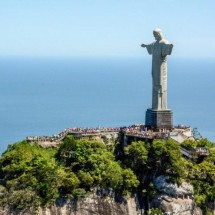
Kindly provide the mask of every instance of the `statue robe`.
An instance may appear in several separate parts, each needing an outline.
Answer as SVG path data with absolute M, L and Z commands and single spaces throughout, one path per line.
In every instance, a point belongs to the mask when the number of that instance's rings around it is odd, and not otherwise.
M 166 39 L 163 39 L 159 41 L 155 41 L 155 42 L 146 46 L 147 50 L 150 55 L 152 55 L 152 105 L 152 109 L 159 110 L 166 110 L 167 108 L 167 55 L 170 55 L 172 51 L 173 45 L 169 43 Z

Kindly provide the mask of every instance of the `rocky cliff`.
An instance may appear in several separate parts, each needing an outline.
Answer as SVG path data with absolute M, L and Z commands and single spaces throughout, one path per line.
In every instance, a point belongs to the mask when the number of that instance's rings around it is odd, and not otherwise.
M 139 215 L 144 214 L 144 209 L 139 208 L 139 202 L 136 196 L 129 198 L 118 198 L 116 202 L 112 197 L 103 197 L 97 193 L 98 194 L 94 193 L 87 196 L 87 197 L 76 202 L 65 199 L 59 199 L 56 203 L 49 207 L 45 208 L 40 208 L 36 212 L 32 209 L 24 211 L 12 211 L 7 208 L 9 207 L 1 208 L 0 211 L 0 215 L 35 215 L 33 214 L 42 215 Z M 170 215 L 202 215 L 202 211 L 196 206 L 193 196 L 194 193 L 192 185 L 184 182 L 179 186 L 175 184 L 169 183 L 167 179 L 163 175 L 154 180 L 154 184 L 159 193 L 153 200 L 150 204 L 151 208 L 160 208 L 165 214 Z
M 159 176 L 161 177 L 156 178 L 154 182 L 156 188 L 159 192 L 159 195 L 154 198 L 152 202 L 152 207 L 159 208 L 167 214 L 174 215 L 202 215 L 202 211 L 197 207 L 196 206 L 193 196 L 194 195 L 193 186 L 188 183 L 184 182 L 179 186 L 175 184 L 169 183 L 165 177 L 163 176 Z
M 39 210 L 35 212 L 33 209 L 31 209 L 23 211 L 12 211 L 7 208 L 9 207 L 1 208 L 0 209 L 0 215 L 36 215 L 34 214 L 41 215 L 96 215 L 139 215 L 141 214 L 141 210 L 137 208 L 138 203 L 137 205 L 135 198 L 121 199 L 121 201 L 115 201 L 111 198 L 108 197 L 104 198 L 99 197 L 101 196 L 95 195 L 90 195 L 90 196 L 75 203 L 75 202 L 67 200 L 61 200 L 63 199 L 58 200 L 55 204 L 50 207 L 44 208 L 39 208 Z

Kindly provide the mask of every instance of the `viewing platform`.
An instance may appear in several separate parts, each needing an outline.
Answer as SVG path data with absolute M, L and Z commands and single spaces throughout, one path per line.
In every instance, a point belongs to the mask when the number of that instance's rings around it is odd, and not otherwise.
M 72 135 L 76 138 L 78 139 L 80 138 L 96 136 L 109 135 L 107 134 L 117 135 L 120 129 L 121 128 L 68 128 L 58 134 L 50 136 L 30 136 L 26 137 L 26 140 L 30 142 L 60 142 L 68 135 Z
M 192 135 L 189 127 L 183 128 L 176 127 L 176 128 L 171 130 L 161 129 L 158 131 L 149 130 L 142 125 L 143 124 L 139 124 L 137 125 L 133 125 L 125 127 L 120 127 L 98 128 L 68 128 L 58 134 L 57 134 L 50 136 L 29 136 L 25 139 L 30 142 L 43 142 L 47 141 L 52 142 L 59 142 L 63 140 L 67 135 L 73 135 L 76 139 L 87 137 L 99 136 L 111 134 L 116 136 L 117 134 L 117 137 L 120 131 L 124 133 L 126 137 L 130 138 L 134 141 L 141 140 L 146 140 L 161 139 L 165 140 L 169 138 L 171 138 L 175 140 L 180 143 L 187 139 L 189 139 Z
M 208 156 L 209 154 L 209 150 L 205 147 L 190 148 L 186 148 L 182 146 L 181 147 L 181 151 L 182 155 L 183 155 L 188 158 L 191 159 L 196 159 L 200 157 Z
M 130 144 L 134 141 L 143 141 L 147 143 L 152 143 L 155 139 L 161 140 L 165 140 L 172 139 L 179 143 L 181 147 L 181 151 L 182 155 L 189 159 L 198 157 L 203 156 L 209 156 L 209 150 L 203 147 L 197 148 L 186 148 L 181 145 L 185 140 L 193 139 L 192 133 L 190 127 L 181 125 L 177 126 L 170 130 L 165 129 L 161 129 L 157 131 L 149 130 L 141 124 L 137 124 L 139 125 L 134 125 L 126 127 L 92 128 L 68 128 L 56 135 L 48 136 L 29 136 L 25 139 L 31 143 L 39 143 L 43 145 L 52 146 L 56 147 L 67 135 L 72 135 L 76 139 L 82 139 L 86 138 L 90 139 L 99 140 L 111 139 L 112 138 L 116 140 L 118 138 L 120 143 L 126 146 Z

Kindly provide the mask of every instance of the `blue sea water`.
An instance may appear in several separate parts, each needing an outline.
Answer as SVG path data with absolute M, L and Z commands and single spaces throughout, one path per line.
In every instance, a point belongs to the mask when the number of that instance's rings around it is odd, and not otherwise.
M 51 135 L 61 132 L 64 128 L 73 127 L 103 127 L 125 126 L 137 123 L 144 123 L 145 113 L 146 109 L 151 106 L 151 59 L 137 58 L 34 58 L 2 58 L 0 60 L 0 153 L 4 152 L 8 145 L 32 135 Z M 182 124 L 197 127 L 201 135 L 215 142 L 215 60 L 205 59 L 178 59 L 171 57 L 168 67 L 168 107 L 172 109 L 174 113 L 174 125 Z

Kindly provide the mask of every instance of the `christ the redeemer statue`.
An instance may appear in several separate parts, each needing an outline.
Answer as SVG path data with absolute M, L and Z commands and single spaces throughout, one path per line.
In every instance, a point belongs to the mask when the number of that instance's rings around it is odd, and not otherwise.
M 145 48 L 146 48 L 149 54 L 152 55 L 152 108 L 147 109 L 146 113 L 145 126 L 150 128 L 159 129 L 173 129 L 173 114 L 171 110 L 167 108 L 167 55 L 171 55 L 172 50 L 173 46 L 169 41 L 164 38 L 160 29 L 155 29 L 153 32 L 156 41 L 148 45 L 144 44 L 140 45 Z
M 173 46 L 168 40 L 164 39 L 164 38 L 160 29 L 155 29 L 153 32 L 156 41 L 148 45 L 143 44 L 140 46 L 145 47 L 146 47 L 149 54 L 152 55 L 152 89 L 153 87 L 152 94 L 152 109 L 157 110 L 166 110 L 167 108 L 167 55 L 170 55 L 172 51 Z

